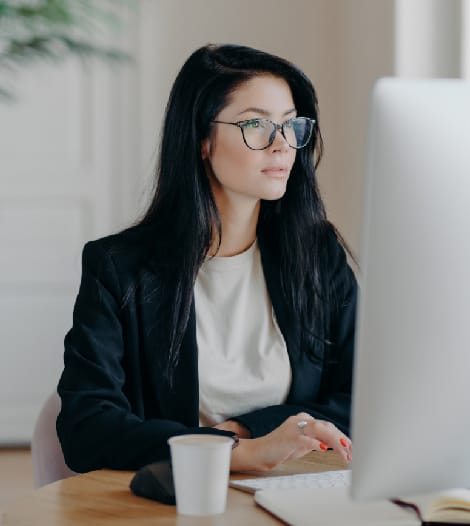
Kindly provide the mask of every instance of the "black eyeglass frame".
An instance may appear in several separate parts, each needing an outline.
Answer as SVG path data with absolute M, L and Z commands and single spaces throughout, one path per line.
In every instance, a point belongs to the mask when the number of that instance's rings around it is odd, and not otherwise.
M 294 117 L 289 119 L 282 124 L 278 124 L 271 120 L 266 118 L 260 118 L 248 119 L 240 121 L 232 122 L 216 120 L 210 122 L 215 123 L 226 124 L 236 126 L 241 130 L 244 143 L 249 149 L 257 151 L 263 150 L 269 148 L 273 144 L 277 132 L 279 131 L 285 140 L 289 147 L 297 150 L 306 147 L 311 138 L 316 120 L 308 117 Z M 245 137 L 243 125 L 254 121 L 269 121 L 274 127 L 274 133 L 271 134 L 269 142 L 267 145 L 261 148 L 252 148 L 247 142 Z M 309 136 L 305 143 L 301 146 L 292 146 L 289 142 L 284 132 L 284 126 L 296 119 L 304 119 L 311 122 L 312 125 Z

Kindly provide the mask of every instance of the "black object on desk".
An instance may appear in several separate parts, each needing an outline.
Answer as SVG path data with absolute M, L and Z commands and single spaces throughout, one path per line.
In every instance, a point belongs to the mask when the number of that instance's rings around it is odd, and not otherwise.
M 158 501 L 165 504 L 176 505 L 171 463 L 168 459 L 147 465 L 138 470 L 130 482 L 130 488 L 135 495 Z

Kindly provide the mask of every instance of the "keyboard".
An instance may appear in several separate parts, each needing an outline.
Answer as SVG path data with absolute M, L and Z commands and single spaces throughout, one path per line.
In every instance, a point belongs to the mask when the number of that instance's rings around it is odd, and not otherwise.
M 233 480 L 229 482 L 230 487 L 242 490 L 250 493 L 254 493 L 259 490 L 268 489 L 289 489 L 312 488 L 345 487 L 351 484 L 351 470 L 336 470 L 317 473 L 309 473 L 290 475 L 267 477 L 260 477 L 247 479 Z

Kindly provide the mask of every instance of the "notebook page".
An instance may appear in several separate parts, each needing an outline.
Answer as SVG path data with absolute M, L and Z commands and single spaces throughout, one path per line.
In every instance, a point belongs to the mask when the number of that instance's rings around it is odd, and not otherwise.
M 360 502 L 352 501 L 349 495 L 349 487 L 337 487 L 335 488 L 301 489 L 279 490 L 262 490 L 255 493 L 255 501 L 264 508 L 281 519 L 288 524 L 298 526 L 420 526 L 421 522 L 414 512 L 400 507 L 386 500 L 367 502 Z

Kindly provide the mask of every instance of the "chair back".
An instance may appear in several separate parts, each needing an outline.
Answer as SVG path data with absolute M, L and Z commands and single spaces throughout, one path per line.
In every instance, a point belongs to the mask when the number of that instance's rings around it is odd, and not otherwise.
M 60 397 L 57 392 L 53 392 L 46 401 L 42 408 L 36 421 L 33 433 L 31 446 L 33 481 L 36 488 L 71 476 L 77 474 L 66 466 L 60 443 L 57 436 L 56 427 L 56 419 L 59 413 L 61 405 Z

